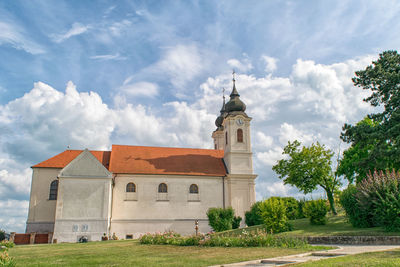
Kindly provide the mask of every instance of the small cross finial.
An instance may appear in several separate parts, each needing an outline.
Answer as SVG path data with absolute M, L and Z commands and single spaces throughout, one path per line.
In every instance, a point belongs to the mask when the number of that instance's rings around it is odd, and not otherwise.
M 235 80 L 235 73 L 236 75 L 234 68 L 232 73 L 233 79 L 234 82 Z

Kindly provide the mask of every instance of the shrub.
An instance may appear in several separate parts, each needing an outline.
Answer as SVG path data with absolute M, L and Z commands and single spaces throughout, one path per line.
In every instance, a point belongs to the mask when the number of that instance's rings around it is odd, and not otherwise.
M 13 258 L 8 255 L 7 251 L 2 252 L 4 253 L 0 253 L 0 266 L 8 267 L 12 267 L 16 266 L 16 264 Z
M 283 201 L 286 208 L 286 215 L 289 220 L 293 220 L 298 218 L 298 211 L 299 203 L 295 198 L 291 197 L 270 197 L 273 198 L 279 199 Z
M 304 198 L 298 201 L 298 217 L 297 217 L 298 219 L 305 218 L 307 217 L 305 216 L 303 211 L 306 201 Z
M 286 208 L 284 202 L 280 199 L 271 197 L 260 204 L 260 210 L 264 225 L 269 232 L 274 233 L 284 232 L 291 229 L 290 225 L 288 224 L 288 220 L 286 214 Z
M 191 246 L 195 245 L 202 246 L 209 246 L 216 247 L 214 246 L 231 247 L 274 247 L 297 248 L 309 247 L 307 242 L 299 238 L 274 236 L 269 234 L 264 230 L 260 230 L 255 233 L 250 233 L 245 230 L 243 230 L 241 234 L 237 236 L 225 236 L 218 234 L 191 236 L 183 237 L 173 232 L 150 234 L 145 234 L 138 239 L 141 244 L 151 244 L 187 246 Z
M 263 224 L 263 220 L 261 216 L 260 207 L 262 201 L 257 201 L 259 202 L 255 202 L 251 207 L 250 211 L 247 211 L 245 214 L 245 222 L 247 226 L 251 226 Z
M 240 227 L 240 224 L 242 220 L 243 219 L 239 216 L 235 216 L 233 219 L 232 225 L 232 229 L 236 229 Z
M 16 245 L 12 242 L 7 240 L 4 240 L 0 242 L 0 246 L 5 246 L 7 248 L 11 248 L 15 246 Z
M 5 231 L 0 229 L 0 241 L 1 241 L 5 239 Z
M 207 211 L 207 215 L 209 220 L 209 224 L 213 229 L 214 231 L 218 232 L 232 229 L 235 217 L 234 216 L 234 212 L 233 208 L 230 207 L 225 209 L 221 208 L 211 208 Z
M 328 211 L 329 210 L 325 200 L 321 199 L 317 200 L 306 201 L 304 208 L 304 213 L 306 217 L 310 219 L 310 223 L 314 225 L 322 225 L 326 224 L 326 215 Z
M 344 209 L 348 218 L 350 223 L 355 227 L 360 227 L 358 228 L 367 227 L 373 227 L 372 216 L 367 216 L 370 212 L 366 209 L 361 208 L 357 199 L 357 193 L 358 191 L 355 185 L 350 184 L 340 195 L 340 204 Z M 368 204 L 369 208 L 372 205 Z
M 380 171 L 380 172 L 375 171 L 373 174 L 368 174 L 366 179 L 362 180 L 357 187 L 357 198 L 360 210 L 365 214 L 373 226 L 382 226 L 388 231 L 396 231 L 400 230 L 400 172 L 395 173 L 394 169 L 392 172 L 388 171 L 384 172 Z

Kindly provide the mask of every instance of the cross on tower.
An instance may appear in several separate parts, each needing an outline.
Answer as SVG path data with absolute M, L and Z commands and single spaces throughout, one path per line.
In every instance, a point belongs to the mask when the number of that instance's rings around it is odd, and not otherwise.
M 232 73 L 233 79 L 234 82 L 235 80 L 235 73 L 236 75 L 234 68 Z

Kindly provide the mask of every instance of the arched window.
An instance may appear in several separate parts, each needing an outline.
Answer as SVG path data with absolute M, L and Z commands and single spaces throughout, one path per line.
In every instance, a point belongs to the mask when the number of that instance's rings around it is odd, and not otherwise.
M 55 181 L 52 181 L 50 185 L 49 200 L 57 200 L 58 184 L 58 180 L 53 180 Z
M 225 134 L 226 146 L 228 143 L 228 134 L 226 131 Z
M 237 132 L 237 142 L 242 143 L 243 141 L 243 131 L 242 129 L 238 129 Z
M 126 192 L 136 192 L 136 185 L 133 183 L 131 182 L 127 184 L 126 188 Z
M 198 186 L 196 184 L 192 184 L 191 186 L 190 184 L 189 192 L 192 194 L 198 194 L 199 190 L 198 192 Z
M 164 183 L 160 183 L 158 188 L 158 192 L 161 193 L 167 193 L 168 189 L 167 191 L 167 185 Z

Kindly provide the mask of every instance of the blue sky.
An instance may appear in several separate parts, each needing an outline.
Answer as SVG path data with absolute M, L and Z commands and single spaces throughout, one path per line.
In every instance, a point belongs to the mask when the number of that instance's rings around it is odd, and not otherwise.
M 260 175 L 257 181 L 257 198 L 279 195 L 302 196 L 296 189 L 283 185 L 270 168 L 281 155 L 282 148 L 288 140 L 299 139 L 306 145 L 318 140 L 337 152 L 340 142 L 339 137 L 341 126 L 346 122 L 356 122 L 374 109 L 361 102 L 367 93 L 352 86 L 351 79 L 355 70 L 364 69 L 381 51 L 400 48 L 399 1 L 375 1 L 29 1 L 0 1 L 0 210 L 0 228 L 22 232 L 25 226 L 30 186 L 31 166 L 69 147 L 76 149 L 109 149 L 112 144 L 151 145 L 212 148 L 211 133 L 214 129 L 214 121 L 220 108 L 222 86 L 230 90 L 232 68 L 237 71 L 237 88 L 248 108 L 247 113 L 253 117 L 252 132 L 255 172 Z

